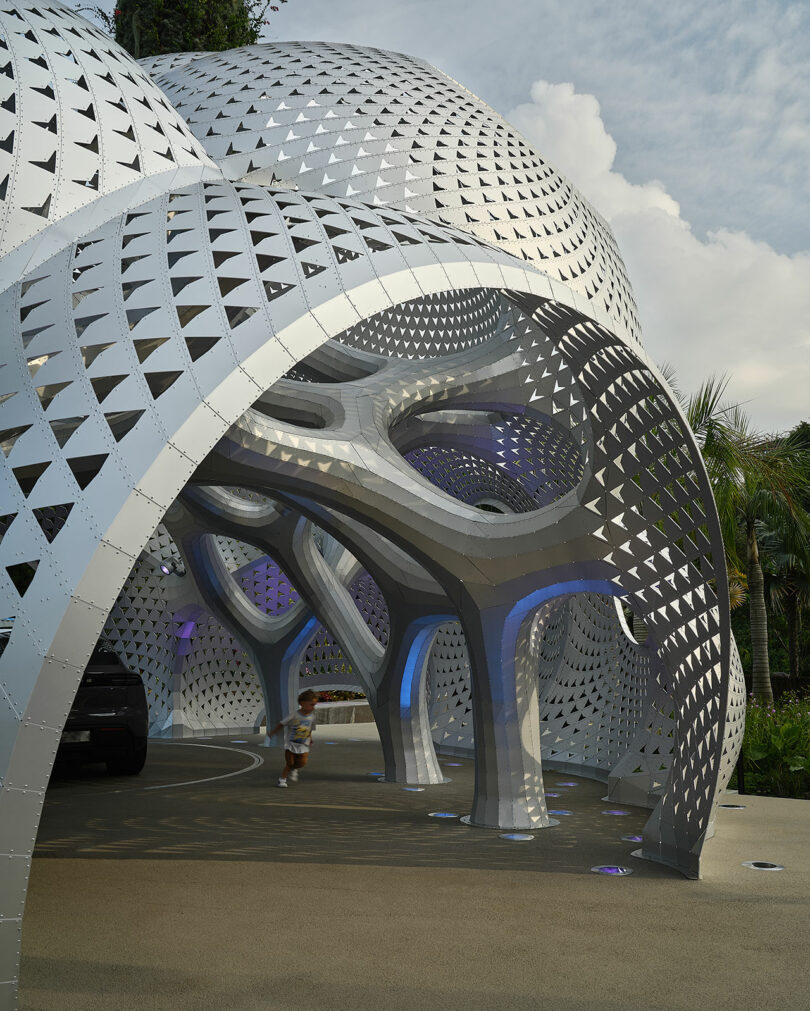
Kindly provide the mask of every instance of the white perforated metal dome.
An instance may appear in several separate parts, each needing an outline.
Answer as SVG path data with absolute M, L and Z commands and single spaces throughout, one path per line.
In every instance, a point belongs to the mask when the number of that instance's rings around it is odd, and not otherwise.
M 72 10 L 56 2 L 45 7 L 25 1 L 0 12 L 0 256 L 16 254 L 15 261 L 5 263 L 3 277 L 10 280 L 22 270 L 36 265 L 76 235 L 172 185 L 186 184 L 219 174 L 201 147 L 153 81 L 122 48 Z M 92 211 L 68 225 L 66 219 L 92 207 Z
M 279 183 L 413 212 L 465 230 L 537 266 L 609 314 L 615 328 L 638 342 L 641 330 L 631 288 L 614 238 L 608 225 L 566 178 L 550 166 L 532 146 L 484 102 L 426 62 L 397 53 L 349 45 L 313 42 L 281 42 L 210 54 L 165 71 L 153 62 L 157 81 L 227 178 L 275 185 Z
M 0 839 L 5 891 L 0 1007 L 10 1002 L 33 839 L 55 752 L 86 663 L 105 621 L 154 691 L 153 726 L 158 732 L 252 723 L 260 699 L 269 726 L 286 710 L 300 679 L 317 675 L 319 689 L 360 674 L 384 743 L 387 780 L 432 785 L 444 779 L 434 746 L 476 750 L 471 825 L 511 830 L 550 826 L 542 776 L 544 762 L 606 778 L 611 801 L 653 807 L 643 831 L 643 855 L 697 877 L 716 802 L 738 758 L 746 690 L 730 631 L 721 531 L 702 457 L 675 398 L 640 344 L 624 270 L 607 226 L 569 184 L 482 102 L 419 60 L 348 46 L 288 43 L 151 63 L 172 93 L 167 99 L 116 45 L 64 6 L 9 0 L 0 18 L 0 239 L 0 615 L 15 617 L 0 660 Z M 629 646 L 610 598 L 621 598 L 648 627 L 649 654 Z

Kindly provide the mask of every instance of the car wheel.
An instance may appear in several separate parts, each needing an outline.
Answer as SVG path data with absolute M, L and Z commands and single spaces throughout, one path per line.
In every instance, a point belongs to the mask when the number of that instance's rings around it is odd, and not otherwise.
M 108 773 L 112 775 L 138 775 L 142 770 L 146 761 L 147 751 L 147 745 L 145 740 L 132 743 L 126 751 L 105 760 Z

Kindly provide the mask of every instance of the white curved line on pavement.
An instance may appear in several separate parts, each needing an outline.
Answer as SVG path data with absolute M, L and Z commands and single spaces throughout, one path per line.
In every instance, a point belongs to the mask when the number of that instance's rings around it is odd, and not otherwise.
M 226 751 L 230 753 L 239 753 L 251 758 L 251 764 L 241 769 L 221 775 L 190 781 L 149 786 L 142 789 L 146 790 L 155 790 L 180 787 L 191 785 L 197 785 L 247 773 L 264 764 L 264 759 L 260 756 L 242 749 L 212 745 L 191 743 L 185 744 L 175 744 L 167 741 L 153 740 L 150 745 L 157 743 L 183 747 L 194 747 L 209 748 Z

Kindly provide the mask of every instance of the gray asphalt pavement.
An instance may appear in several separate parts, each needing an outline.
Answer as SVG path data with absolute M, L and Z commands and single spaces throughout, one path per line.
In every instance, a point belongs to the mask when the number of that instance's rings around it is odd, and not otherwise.
M 381 751 L 372 726 L 321 727 L 310 765 L 287 791 L 274 788 L 280 751 L 259 747 L 259 737 L 153 744 L 145 772 L 136 779 L 106 777 L 100 768 L 57 772 L 49 789 L 35 856 L 24 928 L 21 1006 L 25 1009 L 105 1009 L 133 1005 L 149 1009 L 464 1008 L 669 1009 L 808 1006 L 805 942 L 810 921 L 810 806 L 807 802 L 727 795 L 745 809 L 719 811 L 717 836 L 705 847 L 705 879 L 697 883 L 630 855 L 637 845 L 621 838 L 639 832 L 648 813 L 603 802 L 604 786 L 584 779 L 546 773 L 561 824 L 520 843 L 430 813 L 466 814 L 474 787 L 471 761 L 444 759 L 449 782 L 417 792 L 377 781 Z M 594 864 L 624 865 L 634 872 L 624 878 L 592 874 Z M 785 864 L 784 872 L 752 871 L 741 866 L 745 859 Z

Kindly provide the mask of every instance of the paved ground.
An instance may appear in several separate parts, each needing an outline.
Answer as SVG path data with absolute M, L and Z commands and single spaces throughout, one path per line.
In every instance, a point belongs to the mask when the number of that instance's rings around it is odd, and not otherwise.
M 810 1006 L 805 967 L 810 910 L 810 804 L 745 796 L 745 810 L 720 810 L 718 836 L 706 846 L 705 879 L 697 883 L 630 855 L 636 844 L 620 838 L 639 832 L 647 812 L 625 807 L 626 815 L 604 814 L 603 786 L 583 779 L 546 774 L 547 790 L 559 793 L 560 825 L 517 843 L 430 812 L 467 813 L 473 789 L 472 763 L 448 758 L 444 768 L 451 781 L 416 793 L 376 781 L 381 752 L 372 726 L 322 727 L 311 765 L 287 791 L 274 789 L 279 752 L 258 747 L 258 738 L 153 744 L 147 768 L 138 779 L 108 778 L 100 769 L 58 773 L 52 780 L 38 841 L 24 926 L 21 1006 L 28 1010 L 111 1009 L 136 1003 L 143 1009 L 456 1008 L 670 1009 Z M 630 877 L 606 878 L 589 872 L 594 863 L 631 866 Z M 751 872 L 740 865 L 751 858 L 783 863 L 783 872 Z

